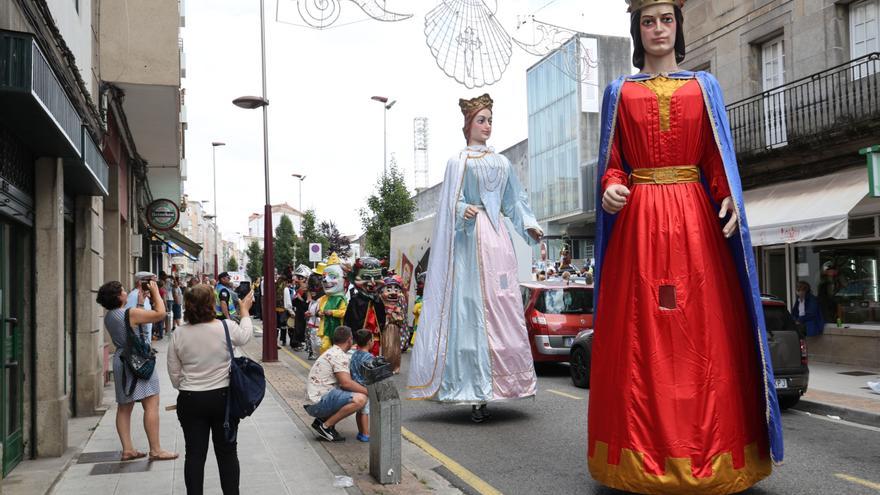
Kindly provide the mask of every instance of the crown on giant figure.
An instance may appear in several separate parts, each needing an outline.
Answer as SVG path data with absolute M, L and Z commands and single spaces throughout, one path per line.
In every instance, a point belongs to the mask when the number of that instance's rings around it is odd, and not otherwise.
M 342 263 L 341 262 L 337 254 L 338 253 L 332 252 L 326 263 L 327 266 L 335 265 L 339 265 Z
M 682 8 L 687 0 L 625 0 L 628 6 L 627 12 L 631 13 L 652 5 L 667 4 L 678 6 L 680 8 Z
M 493 101 L 489 94 L 487 93 L 478 97 L 467 100 L 465 99 L 459 99 L 459 105 L 463 115 L 466 117 L 476 110 L 487 108 L 491 110 L 493 106 Z

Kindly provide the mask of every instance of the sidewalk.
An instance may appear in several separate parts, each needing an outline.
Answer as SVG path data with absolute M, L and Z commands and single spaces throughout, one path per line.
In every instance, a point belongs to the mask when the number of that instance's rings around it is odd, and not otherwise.
M 876 427 L 880 427 L 880 394 L 873 393 L 867 386 L 867 381 L 880 381 L 880 370 L 873 370 L 850 366 L 816 362 L 811 362 L 809 366 L 810 372 L 808 391 L 794 408 L 801 411 L 830 416 L 836 416 L 844 420 Z
M 157 365 L 161 383 L 160 436 L 163 449 L 181 453 L 177 461 L 151 462 L 146 459 L 120 463 L 120 446 L 115 427 L 116 406 L 113 385 L 105 388 L 105 402 L 109 407 L 103 417 L 84 418 L 85 424 L 97 425 L 79 453 L 68 456 L 69 462 L 57 459 L 52 466 L 40 466 L 41 460 L 24 462 L 4 481 L 2 490 L 5 495 L 48 493 L 76 495 L 119 494 L 186 494 L 183 477 L 185 440 L 174 410 L 166 412 L 165 407 L 176 403 L 177 392 L 171 385 L 166 370 L 166 350 L 168 343 L 167 339 L 153 345 L 159 351 Z M 334 476 L 344 474 L 339 465 L 314 442 L 300 421 L 272 387 L 267 387 L 266 396 L 255 414 L 240 424 L 238 452 L 241 468 L 241 493 L 304 494 L 360 494 L 357 488 L 333 488 Z M 211 447 L 205 467 L 205 493 L 220 493 L 218 469 Z M 132 417 L 132 436 L 136 447 L 144 453 L 149 449 L 142 423 L 142 409 L 137 405 Z M 67 469 L 56 479 L 66 465 Z

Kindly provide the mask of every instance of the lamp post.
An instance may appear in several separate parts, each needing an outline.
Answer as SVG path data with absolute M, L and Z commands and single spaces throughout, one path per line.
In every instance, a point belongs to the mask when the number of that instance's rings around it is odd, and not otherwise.
M 391 109 L 396 104 L 396 100 L 389 101 L 389 97 L 378 96 L 374 96 L 370 99 L 382 103 L 384 108 L 383 113 L 383 139 L 384 143 L 383 152 L 383 176 L 387 174 L 387 111 Z
M 295 173 L 290 175 L 295 178 L 298 179 L 300 183 L 299 186 L 299 208 L 301 214 L 302 212 L 302 182 L 305 180 L 306 176 L 301 174 Z
M 264 223 L 264 248 L 263 275 L 265 282 L 262 298 L 263 343 L 262 362 L 277 362 L 277 336 L 275 306 L 274 261 L 272 218 L 269 178 L 268 120 L 267 107 L 269 103 L 267 97 L 266 64 L 265 0 L 260 0 L 261 46 L 261 58 L 262 96 L 243 96 L 233 100 L 233 104 L 241 108 L 250 109 L 263 108 L 263 133 L 265 192 Z
M 216 149 L 221 146 L 225 146 L 225 143 L 221 142 L 212 142 L 212 152 L 213 174 L 213 181 L 214 197 L 213 201 L 214 211 L 215 235 L 215 246 L 218 245 L 217 219 L 218 211 L 216 180 Z M 218 257 L 215 249 L 214 262 L 214 271 L 215 279 L 217 279 L 219 274 L 218 267 Z

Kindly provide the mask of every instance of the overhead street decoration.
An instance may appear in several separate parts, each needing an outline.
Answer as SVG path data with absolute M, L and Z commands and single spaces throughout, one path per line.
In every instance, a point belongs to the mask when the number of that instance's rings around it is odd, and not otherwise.
M 385 22 L 394 22 L 401 21 L 411 18 L 413 14 L 400 14 L 386 10 L 384 0 L 277 0 L 276 11 L 276 21 L 294 25 L 316 29 L 326 29 L 334 26 L 339 19 L 342 12 L 342 4 L 350 2 L 358 6 L 366 15 L 375 20 Z M 347 25 L 360 20 L 341 24 L 335 27 Z

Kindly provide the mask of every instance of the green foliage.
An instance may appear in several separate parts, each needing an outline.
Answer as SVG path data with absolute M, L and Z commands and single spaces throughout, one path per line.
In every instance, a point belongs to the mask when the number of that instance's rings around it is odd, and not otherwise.
M 360 209 L 361 221 L 366 233 L 366 251 L 377 258 L 388 257 L 390 252 L 390 228 L 413 221 L 416 205 L 407 188 L 402 174 L 393 162 L 389 168 L 388 173 L 384 175 L 377 181 L 376 190 L 367 200 L 367 208 Z
M 300 237 L 301 241 L 298 246 L 296 259 L 301 263 L 308 264 L 309 256 L 309 243 L 320 243 L 322 246 L 322 253 L 326 258 L 330 253 L 328 252 L 329 244 L 328 239 L 322 235 L 318 227 L 318 221 L 314 208 L 304 212 L 302 220 Z
M 328 241 L 328 247 L 326 253 L 328 255 L 333 252 L 337 253 L 339 257 L 344 258 L 351 256 L 351 250 L 350 243 L 347 238 L 340 233 L 333 221 L 322 221 L 319 226 L 319 232 Z
M 263 251 L 257 241 L 251 241 L 246 251 L 248 261 L 246 269 L 247 276 L 253 281 L 262 276 L 263 268 Z
M 237 261 L 235 257 L 231 256 L 227 261 L 226 268 L 227 271 L 238 271 L 239 266 Z
M 292 221 L 285 215 L 281 215 L 280 224 L 275 228 L 274 260 L 275 268 L 278 273 L 284 273 L 286 268 L 294 265 L 296 260 L 297 244 L 298 244 Z

